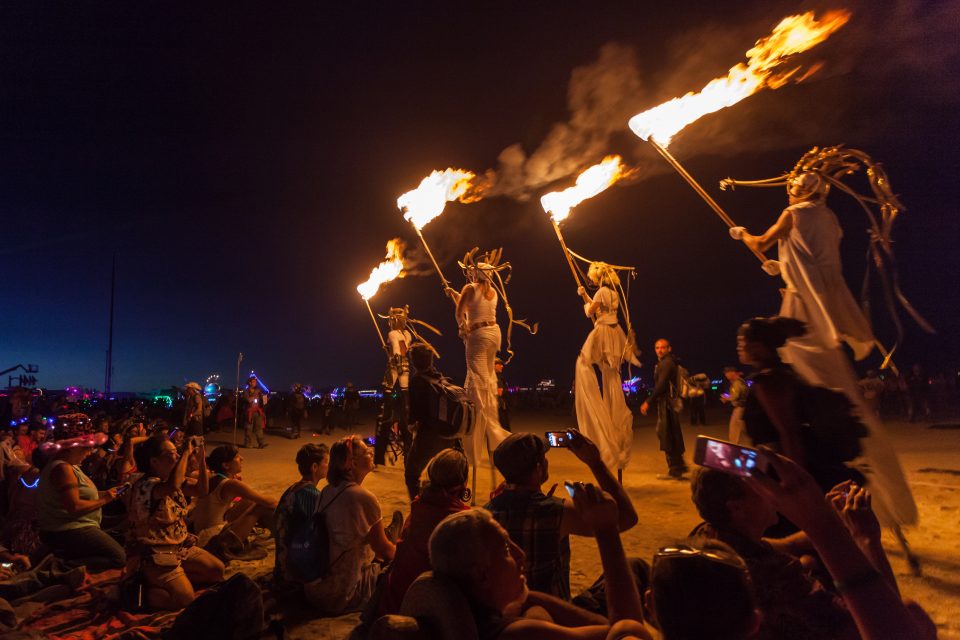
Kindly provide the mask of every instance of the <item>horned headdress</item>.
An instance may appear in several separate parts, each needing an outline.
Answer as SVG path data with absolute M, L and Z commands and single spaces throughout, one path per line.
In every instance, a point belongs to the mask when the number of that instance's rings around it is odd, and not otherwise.
M 439 336 L 443 335 L 438 329 L 427 323 L 409 316 L 409 304 L 403 307 L 390 307 L 387 315 L 378 314 L 380 318 L 387 319 L 391 330 L 410 331 L 411 335 L 419 342 L 422 343 L 433 352 L 434 356 L 439 359 L 440 356 L 436 349 L 424 338 L 420 334 L 415 327 L 418 325 L 424 327 Z
M 925 332 L 934 333 L 934 329 L 915 309 L 900 289 L 892 239 L 892 226 L 899 213 L 905 209 L 891 189 L 888 177 L 881 164 L 876 162 L 864 151 L 837 146 L 823 148 L 815 147 L 802 156 L 791 171 L 775 178 L 751 181 L 725 179 L 720 182 L 721 190 L 738 186 L 759 187 L 786 187 L 789 195 L 801 200 L 826 197 L 832 186 L 854 198 L 865 212 L 870 223 L 869 236 L 868 264 L 861 290 L 861 305 L 868 318 L 870 309 L 869 294 L 872 262 L 882 284 L 885 304 L 897 331 L 897 341 L 887 357 L 887 362 L 902 340 L 903 328 L 896 308 L 898 303 Z M 844 182 L 845 178 L 858 172 L 863 167 L 873 195 L 861 194 Z
M 496 291 L 503 301 L 508 315 L 506 358 L 503 363 L 508 365 L 514 354 L 511 347 L 512 329 L 513 324 L 518 325 L 529 331 L 532 336 L 538 332 L 538 323 L 529 324 L 525 319 L 515 319 L 506 292 L 506 285 L 509 281 L 512 269 L 510 262 L 501 262 L 503 250 L 499 248 L 481 254 L 478 247 L 474 247 L 464 255 L 463 260 L 458 263 L 469 282 L 476 283 L 488 282 Z

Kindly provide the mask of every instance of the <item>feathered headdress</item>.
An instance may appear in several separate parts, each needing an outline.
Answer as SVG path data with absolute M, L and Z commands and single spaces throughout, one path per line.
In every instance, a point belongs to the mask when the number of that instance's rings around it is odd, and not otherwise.
M 514 318 L 513 310 L 509 303 L 505 288 L 510 278 L 512 267 L 509 262 L 501 262 L 503 250 L 499 248 L 478 255 L 479 248 L 475 247 L 464 255 L 463 260 L 458 262 L 469 282 L 488 282 L 503 300 L 508 316 L 506 358 L 503 363 L 508 365 L 514 354 L 512 350 L 512 326 L 516 324 L 527 330 L 532 336 L 538 332 L 538 323 L 529 324 L 525 319 L 518 320 Z
M 430 324 L 411 317 L 409 314 L 409 304 L 402 307 L 391 307 L 387 315 L 377 314 L 380 318 L 387 319 L 391 328 L 400 327 L 402 322 L 402 328 L 408 330 L 415 339 L 423 344 L 431 350 L 436 358 L 440 358 L 438 351 L 424 338 L 420 334 L 416 329 L 416 325 L 421 326 L 431 331 L 437 335 L 442 336 L 441 332 Z

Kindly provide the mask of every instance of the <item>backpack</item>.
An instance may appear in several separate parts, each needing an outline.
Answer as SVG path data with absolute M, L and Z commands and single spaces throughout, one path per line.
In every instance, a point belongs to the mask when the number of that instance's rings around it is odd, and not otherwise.
M 212 413 L 212 407 L 208 399 L 203 395 L 201 395 L 202 409 L 202 414 L 204 418 L 208 418 Z
M 439 437 L 450 439 L 469 436 L 473 431 L 475 420 L 475 409 L 464 388 L 453 384 L 450 379 L 442 376 L 438 378 L 423 377 L 429 383 L 430 399 L 429 404 L 431 427 Z
M 197 638 L 208 640 L 252 640 L 260 637 L 264 624 L 264 607 L 261 590 L 253 580 L 243 573 L 236 573 L 224 582 L 205 590 L 177 616 L 173 624 L 162 636 L 164 640 L 191 640 Z
M 293 532 L 287 542 L 287 567 L 296 578 L 305 582 L 311 582 L 319 578 L 324 578 L 329 574 L 331 562 L 330 553 L 330 537 L 327 525 L 325 511 L 352 483 L 347 483 L 326 506 L 299 522 L 292 523 Z

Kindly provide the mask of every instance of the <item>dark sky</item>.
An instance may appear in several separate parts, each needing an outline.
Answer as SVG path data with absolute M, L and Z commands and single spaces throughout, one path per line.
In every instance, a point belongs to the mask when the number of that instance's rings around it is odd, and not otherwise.
M 960 349 L 956 202 L 959 200 L 957 2 L 696 2 L 284 3 L 47 3 L 32 1 L 5 2 L 0 10 L 0 252 L 3 263 L 0 369 L 20 362 L 39 364 L 41 385 L 102 387 L 111 256 L 118 255 L 114 390 L 149 390 L 218 372 L 231 381 L 237 352 L 274 388 L 300 381 L 321 385 L 377 382 L 384 358 L 355 286 L 382 257 L 385 240 L 398 235 L 416 240 L 394 202 L 432 169 L 459 166 L 480 171 L 496 166 L 501 150 L 517 142 L 531 154 L 556 124 L 569 120 L 568 89 L 573 69 L 593 64 L 607 42 L 634 50 L 638 83 L 617 97 L 635 113 L 701 85 L 730 67 L 783 16 L 810 8 L 851 8 L 853 21 L 807 57 L 827 64 L 807 83 L 767 92 L 705 119 L 678 135 L 671 149 L 740 223 L 758 231 L 773 220 L 786 202 L 781 191 L 718 192 L 717 179 L 772 177 L 789 168 L 810 146 L 847 143 L 883 161 L 907 209 L 895 231 L 903 289 L 940 331 L 934 338 L 910 331 L 899 362 L 921 360 L 934 369 L 956 365 Z M 594 258 L 638 266 L 630 303 L 648 377 L 654 338 L 668 336 L 691 370 L 717 371 L 734 359 L 734 331 L 741 320 L 777 310 L 779 280 L 769 278 L 692 191 L 627 129 L 625 117 L 609 138 L 609 149 L 641 168 L 641 180 L 612 190 L 576 209 L 564 231 L 571 248 Z M 462 282 L 454 260 L 472 246 L 503 246 L 516 271 L 508 292 L 518 315 L 542 323 L 539 336 L 516 335 L 511 381 L 528 384 L 548 375 L 568 384 L 577 352 L 589 328 L 549 222 L 537 203 L 542 188 L 526 201 L 500 197 L 469 205 L 453 204 L 424 231 L 452 280 Z M 373 299 L 376 309 L 409 302 L 414 315 L 443 328 L 441 369 L 459 378 L 464 368 L 450 308 L 433 275 L 398 280 Z M 830 200 L 845 226 L 844 264 L 854 292 L 864 271 L 866 218 L 850 201 L 834 194 Z

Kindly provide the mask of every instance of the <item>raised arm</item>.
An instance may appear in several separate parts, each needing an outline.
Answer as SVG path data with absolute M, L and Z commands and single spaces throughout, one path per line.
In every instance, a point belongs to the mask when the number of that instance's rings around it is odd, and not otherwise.
M 638 523 L 638 516 L 634 507 L 624 488 L 616 479 L 603 462 L 597 446 L 577 430 L 567 430 L 571 452 L 579 459 L 587 465 L 602 490 L 607 492 L 616 502 L 618 515 L 617 529 L 622 532 L 630 529 Z M 583 521 L 579 513 L 570 502 L 566 502 L 560 529 L 561 535 L 594 536 L 594 529 L 590 524 Z
M 761 235 L 756 236 L 743 231 L 741 239 L 751 250 L 756 250 L 762 253 L 767 251 L 780 239 L 787 236 L 793 227 L 792 211 L 784 210 L 777 222 Z

